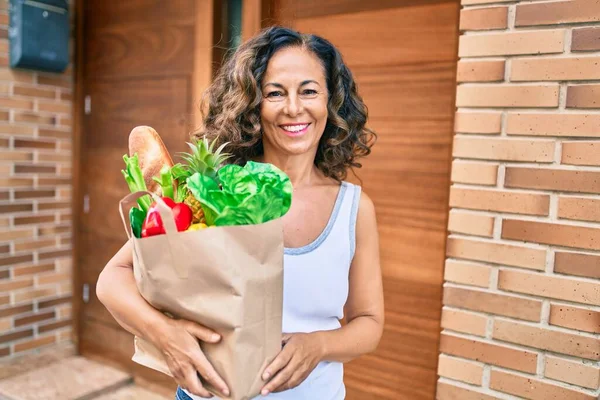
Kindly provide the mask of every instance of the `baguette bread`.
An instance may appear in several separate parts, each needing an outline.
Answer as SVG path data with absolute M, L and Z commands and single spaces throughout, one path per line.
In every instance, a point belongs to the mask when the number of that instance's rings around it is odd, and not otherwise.
M 132 157 L 136 152 L 139 158 L 139 162 L 144 178 L 148 190 L 161 196 L 162 192 L 160 185 L 152 179 L 155 177 L 159 177 L 161 169 L 165 166 L 173 167 L 173 163 L 172 159 L 162 140 L 156 131 L 152 128 L 148 126 L 138 126 L 133 129 L 129 136 L 129 153 Z

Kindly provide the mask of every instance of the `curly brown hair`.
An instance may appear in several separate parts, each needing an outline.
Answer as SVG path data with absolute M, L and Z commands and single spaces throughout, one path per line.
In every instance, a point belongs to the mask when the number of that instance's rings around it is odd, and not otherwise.
M 376 134 L 365 126 L 368 114 L 366 106 L 358 93 L 356 84 L 339 51 L 328 41 L 316 35 L 300 33 L 291 29 L 276 26 L 268 28 L 241 45 L 227 59 L 204 96 L 202 111 L 203 127 L 192 133 L 196 138 L 205 137 L 217 140 L 218 145 L 228 141 L 227 152 L 233 155 L 229 162 L 243 165 L 248 161 L 262 156 L 263 151 L 260 106 L 263 99 L 261 85 L 270 59 L 280 49 L 295 46 L 311 51 L 319 58 L 324 68 L 328 91 L 328 120 L 315 157 L 315 165 L 326 176 L 340 181 L 346 178 L 348 169 L 361 167 L 358 159 L 369 154 L 376 139 Z

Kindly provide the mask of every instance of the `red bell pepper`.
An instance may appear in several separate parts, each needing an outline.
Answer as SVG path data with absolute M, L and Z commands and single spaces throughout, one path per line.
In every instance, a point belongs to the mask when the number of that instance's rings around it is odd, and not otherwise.
M 167 197 L 162 197 L 162 199 L 173 212 L 174 220 L 178 231 L 186 231 L 191 224 L 193 215 L 190 207 L 183 203 L 176 203 L 171 199 Z M 153 202 L 148 210 L 148 212 L 142 227 L 141 238 L 162 234 L 165 234 L 165 230 L 163 224 L 156 202 Z

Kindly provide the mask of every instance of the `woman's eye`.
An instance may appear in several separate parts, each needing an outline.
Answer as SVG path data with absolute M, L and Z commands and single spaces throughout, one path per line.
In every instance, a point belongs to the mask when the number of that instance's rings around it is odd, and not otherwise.
M 283 96 L 283 93 L 279 91 L 272 91 L 274 92 L 269 92 L 266 97 L 279 97 Z
M 316 95 L 318 92 L 316 90 L 312 89 L 305 89 L 302 93 L 302 94 L 307 95 Z

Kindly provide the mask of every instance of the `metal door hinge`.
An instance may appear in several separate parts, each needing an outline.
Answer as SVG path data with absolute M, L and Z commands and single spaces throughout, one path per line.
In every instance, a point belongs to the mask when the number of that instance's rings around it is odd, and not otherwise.
M 90 115 L 91 113 L 91 99 L 90 95 L 86 95 L 85 97 L 84 104 L 84 111 L 85 115 Z
M 83 302 L 87 304 L 89 301 L 89 284 L 85 283 L 87 284 L 83 284 L 83 289 L 82 296 Z
M 90 202 L 89 195 L 87 194 L 85 194 L 83 198 L 83 210 L 84 214 L 88 214 L 90 209 Z

